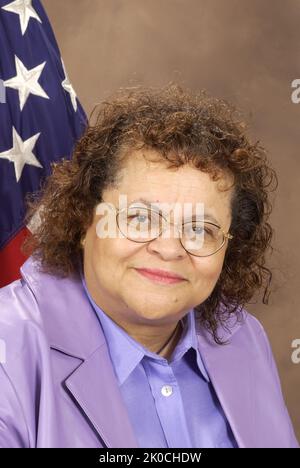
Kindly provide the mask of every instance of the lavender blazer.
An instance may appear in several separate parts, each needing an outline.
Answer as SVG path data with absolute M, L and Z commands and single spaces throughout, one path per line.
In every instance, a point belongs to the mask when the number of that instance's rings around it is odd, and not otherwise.
M 40 272 L 37 263 L 31 256 L 21 268 L 21 278 L 0 290 L 0 340 L 1 346 L 0 361 L 0 447 L 138 447 L 137 441 L 119 390 L 103 333 L 97 317 L 85 294 L 79 278 L 61 278 Z M 292 426 L 283 397 L 276 367 L 267 337 L 260 323 L 251 315 L 244 310 L 245 322 L 235 324 L 229 333 L 223 333 L 223 338 L 230 338 L 230 344 L 224 346 L 216 345 L 204 330 L 197 330 L 199 349 L 218 397 L 230 424 L 239 447 L 299 447 Z

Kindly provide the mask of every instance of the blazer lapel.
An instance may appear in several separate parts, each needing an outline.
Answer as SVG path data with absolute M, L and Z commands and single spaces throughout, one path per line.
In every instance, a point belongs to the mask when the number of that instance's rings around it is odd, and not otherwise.
M 113 368 L 104 335 L 99 321 L 94 310 L 86 297 L 80 278 L 76 277 L 59 278 L 38 270 L 36 263 L 31 256 L 21 268 L 21 273 L 28 286 L 32 291 L 42 315 L 43 323 L 51 348 L 59 351 L 69 356 L 71 365 L 64 379 L 67 391 L 69 391 L 81 409 L 83 417 L 87 417 L 104 443 L 109 447 L 138 447 L 138 443 L 135 437 Z M 70 374 L 70 368 L 75 370 Z M 55 302 L 50 299 L 55 297 Z
M 65 380 L 65 384 L 81 408 L 83 412 L 90 421 L 106 446 L 110 448 L 133 447 L 138 447 L 138 443 L 134 433 L 113 371 L 106 345 L 100 347 L 77 368 L 73 374 Z
M 205 364 L 207 371 L 226 417 L 230 425 L 237 443 L 240 448 L 255 446 L 254 418 L 254 413 L 253 370 L 254 360 L 249 360 L 249 349 L 247 355 L 242 346 L 238 346 L 234 341 L 234 335 L 231 339 L 230 334 L 226 334 L 225 338 L 230 340 L 229 344 L 223 345 L 218 345 L 214 343 L 207 333 L 202 330 L 197 333 L 200 354 Z M 238 326 L 233 329 L 233 335 L 239 326 Z

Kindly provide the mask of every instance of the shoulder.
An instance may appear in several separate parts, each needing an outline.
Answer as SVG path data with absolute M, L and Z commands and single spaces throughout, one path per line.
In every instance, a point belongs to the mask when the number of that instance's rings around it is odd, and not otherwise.
M 229 346 L 235 348 L 241 347 L 244 350 L 254 351 L 257 355 L 258 352 L 269 352 L 269 341 L 265 330 L 261 322 L 245 308 L 240 307 L 237 313 L 232 314 L 228 316 L 226 311 L 224 309 L 224 318 L 222 323 L 219 323 L 217 333 L 219 338 Z M 202 337 L 202 342 L 210 347 L 220 347 L 214 341 L 212 335 L 205 330 L 200 326 L 197 327 L 197 333 Z
M 241 307 L 237 314 L 228 315 L 224 322 L 219 324 L 217 332 L 218 336 L 225 346 L 220 345 L 215 342 L 212 335 L 205 329 L 201 325 L 197 327 L 198 336 L 201 347 L 209 350 L 209 353 L 219 352 L 227 350 L 228 354 L 236 353 L 243 355 L 245 359 L 258 359 L 261 365 L 268 367 L 273 363 L 273 359 L 271 347 L 269 339 L 262 323 L 252 314 L 245 308 Z
M 38 401 L 38 397 L 41 387 L 41 381 L 46 369 L 50 369 L 50 349 L 39 308 L 32 292 L 23 280 L 18 280 L 5 287 L 0 289 L 0 386 L 1 390 L 0 407 L 0 447 L 27 447 L 33 444 L 34 433 L 28 430 L 28 422 L 36 419 L 34 401 Z
M 265 355 L 269 362 L 271 362 L 272 354 L 270 342 L 266 331 L 263 325 L 258 318 L 246 310 L 244 308 L 245 319 L 245 323 L 243 331 L 249 338 L 251 344 L 255 344 L 257 347 L 257 352 Z
M 270 384 L 274 384 L 273 388 L 276 389 L 278 396 L 282 399 L 282 389 L 278 370 L 270 341 L 263 325 L 257 318 L 245 309 L 243 309 L 243 321 L 233 335 L 230 341 L 232 346 L 235 350 L 239 348 L 241 355 L 242 353 L 246 359 L 255 359 L 255 367 L 257 374 L 257 378 L 262 379 Z
M 251 331 L 255 334 L 261 335 L 261 334 L 265 335 L 266 333 L 263 325 L 259 319 L 252 314 L 247 310 L 243 309 L 244 314 L 245 318 L 245 323 L 249 332 Z
M 6 348 L 6 356 L 7 360 L 11 360 L 16 359 L 19 354 L 24 353 L 24 348 L 27 348 L 31 342 L 43 341 L 45 345 L 45 339 L 44 326 L 40 310 L 34 295 L 24 280 L 20 279 L 13 282 L 5 287 L 0 289 L 0 337 L 2 348 Z
M 244 331 L 257 339 L 262 341 L 263 342 L 267 339 L 267 335 L 264 327 L 261 321 L 246 309 L 243 309 L 243 311 L 245 319 L 245 326 Z
M 273 364 L 273 358 L 271 345 L 266 331 L 261 321 L 245 308 L 240 311 L 239 318 L 231 317 L 228 321 L 228 327 L 223 334 L 224 337 L 233 348 L 237 349 L 241 349 L 249 355 L 249 357 L 258 358 L 267 365 Z M 221 334 L 222 336 L 223 327 Z

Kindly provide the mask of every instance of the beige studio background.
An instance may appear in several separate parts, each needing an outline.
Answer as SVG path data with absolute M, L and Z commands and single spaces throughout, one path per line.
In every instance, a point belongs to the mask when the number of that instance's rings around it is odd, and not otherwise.
M 292 102 L 292 81 L 300 77 L 300 0 L 183 0 L 42 0 L 55 32 L 68 73 L 79 98 L 88 115 L 95 104 L 119 87 L 143 83 L 149 85 L 162 85 L 174 79 L 193 89 L 205 88 L 212 94 L 228 99 L 238 105 L 245 113 L 251 125 L 251 135 L 266 147 L 279 179 L 279 185 L 274 202 L 274 209 L 271 221 L 275 229 L 275 251 L 270 261 L 274 268 L 274 285 L 269 304 L 252 303 L 246 308 L 263 323 L 270 340 L 279 369 L 284 395 L 300 441 L 300 365 L 292 362 L 292 341 L 300 338 L 300 222 L 299 217 L 300 173 L 300 105 Z

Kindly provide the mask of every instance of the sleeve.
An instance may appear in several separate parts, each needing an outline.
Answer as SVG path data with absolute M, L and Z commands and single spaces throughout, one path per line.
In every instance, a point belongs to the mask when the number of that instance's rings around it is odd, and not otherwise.
M 0 448 L 29 448 L 29 439 L 28 432 L 25 421 L 24 413 L 20 402 L 18 398 L 16 390 L 8 376 L 2 363 L 0 366 L 0 387 L 1 391 L 0 396 Z

